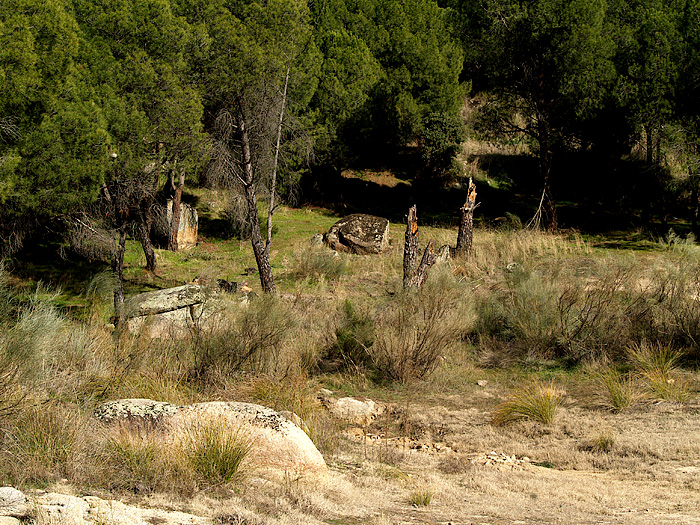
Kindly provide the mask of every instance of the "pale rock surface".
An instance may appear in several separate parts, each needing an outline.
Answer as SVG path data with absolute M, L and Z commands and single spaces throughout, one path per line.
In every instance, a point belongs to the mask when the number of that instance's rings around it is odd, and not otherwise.
M 21 525 L 22 523 L 19 519 L 12 517 L 4 516 L 0 516 L 0 525 Z
M 150 337 L 177 336 L 193 326 L 201 316 L 203 312 L 203 305 L 208 298 L 202 285 L 188 284 L 182 286 L 138 294 L 127 299 L 124 307 L 126 314 L 129 318 L 127 326 L 131 333 L 140 333 L 145 329 Z
M 335 400 L 331 399 L 327 400 L 327 406 L 332 415 L 344 423 L 363 426 L 367 426 L 381 411 L 377 404 L 370 399 L 359 399 L 351 397 L 345 397 Z
M 117 500 L 105 500 L 92 496 L 80 497 L 54 493 L 45 493 L 36 498 L 37 511 L 38 517 L 46 523 L 58 525 L 83 525 L 99 523 L 107 525 L 150 525 L 156 523 L 163 525 L 212 525 L 212 519 L 176 511 L 169 511 L 152 508 L 143 508 L 129 505 Z
M 353 253 L 362 255 L 383 253 L 389 246 L 389 221 L 384 218 L 363 214 L 352 214 L 341 219 L 326 232 L 323 237 L 325 244 L 333 250 Z
M 165 417 L 174 415 L 178 410 L 179 406 L 168 403 L 155 401 L 148 399 L 123 399 L 100 404 L 93 412 L 93 417 L 103 422 L 108 423 L 120 420 L 136 420 L 152 422 L 156 422 L 161 420 Z
M 21 518 L 27 516 L 30 511 L 28 500 L 24 493 L 12 487 L 0 487 L 0 516 L 6 517 Z

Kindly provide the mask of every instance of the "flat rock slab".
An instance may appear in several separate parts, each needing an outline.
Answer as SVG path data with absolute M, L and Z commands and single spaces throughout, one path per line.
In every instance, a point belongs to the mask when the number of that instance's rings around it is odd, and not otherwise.
M 148 399 L 123 399 L 100 404 L 93 412 L 93 417 L 105 423 L 110 423 L 115 421 L 132 420 L 136 421 L 157 422 L 166 417 L 174 415 L 180 407 L 169 403 L 155 401 Z
M 138 294 L 127 299 L 125 309 L 129 317 L 139 317 L 164 313 L 200 304 L 205 302 L 206 296 L 201 285 L 194 284 L 188 284 L 182 286 Z
M 352 214 L 341 219 L 328 230 L 323 238 L 325 244 L 333 250 L 363 255 L 384 253 L 389 247 L 389 221 L 384 218 L 363 214 Z
M 126 525 L 151 525 L 155 523 L 163 525 L 209 525 L 213 523 L 212 519 L 176 511 L 169 511 L 152 508 L 143 508 L 127 505 L 117 500 L 105 500 L 92 496 L 80 497 L 55 493 L 47 493 L 36 497 L 36 503 L 38 516 L 42 523 L 73 525 L 93 524 L 98 523 Z

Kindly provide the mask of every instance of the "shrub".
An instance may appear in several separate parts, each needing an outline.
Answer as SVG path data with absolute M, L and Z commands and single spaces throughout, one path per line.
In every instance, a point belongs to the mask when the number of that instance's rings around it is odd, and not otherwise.
M 284 344 L 294 324 L 291 308 L 275 297 L 267 296 L 253 300 L 246 308 L 240 309 L 232 319 L 223 320 L 220 325 L 192 332 L 193 337 L 189 342 L 192 359 L 192 374 L 198 379 L 206 381 L 217 374 L 226 375 L 238 370 L 249 370 L 255 373 L 276 372 L 282 362 L 280 358 Z
M 424 286 L 418 293 L 402 292 L 378 313 L 375 327 L 374 342 L 367 350 L 373 363 L 381 374 L 390 379 L 404 383 L 427 376 L 439 365 L 441 356 L 453 345 L 460 341 L 462 333 L 466 332 L 467 328 L 464 324 L 466 315 L 459 312 L 455 295 L 445 288 L 446 282 Z
M 553 423 L 558 408 L 562 403 L 564 394 L 551 383 L 546 384 L 535 383 L 523 387 L 511 393 L 509 399 L 498 406 L 493 415 L 491 422 L 496 425 L 502 425 L 521 420 L 532 420 L 548 425 Z
M 336 338 L 334 344 L 327 350 L 326 360 L 338 362 L 342 368 L 356 370 L 371 363 L 367 349 L 371 346 L 374 339 L 374 323 L 369 312 L 358 308 L 349 300 L 345 300 L 340 309 L 340 318 L 335 333 Z
M 427 506 L 431 503 L 434 493 L 432 487 L 426 486 L 421 487 L 417 487 L 410 493 L 409 498 L 412 504 L 416 506 Z
M 674 349 L 669 346 L 660 344 L 652 344 L 645 342 L 629 347 L 629 356 L 632 363 L 646 382 L 649 394 L 656 399 L 673 401 L 683 403 L 691 398 L 690 387 L 687 381 L 677 374 L 677 365 L 684 355 L 682 351 Z
M 242 473 L 242 465 L 252 448 L 252 441 L 238 428 L 234 428 L 223 417 L 212 420 L 203 420 L 193 421 L 187 428 L 181 445 L 184 456 L 203 482 L 211 486 L 226 485 L 240 477 Z
M 312 282 L 320 282 L 324 280 L 338 280 L 345 271 L 346 267 L 345 258 L 340 255 L 336 252 L 325 248 L 312 248 L 312 249 L 297 253 L 294 258 L 294 269 L 292 273 L 293 277 L 298 280 L 307 279 Z

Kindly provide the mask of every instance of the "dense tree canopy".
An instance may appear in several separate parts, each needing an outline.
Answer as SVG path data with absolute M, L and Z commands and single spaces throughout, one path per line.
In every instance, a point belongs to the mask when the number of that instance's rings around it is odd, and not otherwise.
M 698 94 L 700 83 L 700 8 L 697 0 L 484 0 L 4 0 L 0 5 L 0 158 L 1 244 L 7 249 L 8 240 L 32 220 L 66 216 L 104 197 L 104 187 L 115 192 L 125 184 L 144 189 L 129 206 L 128 221 L 146 222 L 154 193 L 168 175 L 211 173 L 223 145 L 222 118 L 229 114 L 233 140 L 227 147 L 232 161 L 229 180 L 240 183 L 245 164 L 240 146 L 241 122 L 246 124 L 255 189 L 270 201 L 270 218 L 275 200 L 300 174 L 324 165 L 337 173 L 351 164 L 386 164 L 395 152 L 411 148 L 416 152 L 415 175 L 441 182 L 456 173 L 453 162 L 464 133 L 459 113 L 467 95 L 482 97 L 481 131 L 485 136 L 528 135 L 539 162 L 545 220 L 556 227 L 555 196 L 549 177 L 561 151 L 596 151 L 621 158 L 641 143 L 647 165 L 656 169 L 663 163 L 663 144 L 672 130 L 680 130 L 689 174 L 698 161 Z

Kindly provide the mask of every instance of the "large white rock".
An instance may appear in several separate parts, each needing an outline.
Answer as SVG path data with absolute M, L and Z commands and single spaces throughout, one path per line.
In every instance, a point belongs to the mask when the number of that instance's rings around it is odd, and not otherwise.
M 180 406 L 144 399 L 126 399 L 104 403 L 95 409 L 94 416 L 101 421 L 108 422 L 123 420 L 161 421 L 166 431 L 166 437 L 176 443 L 187 439 L 186 434 L 196 423 L 222 420 L 227 424 L 236 429 L 251 440 L 253 447 L 248 461 L 254 468 L 274 476 L 281 475 L 291 475 L 297 477 L 313 477 L 327 474 L 327 467 L 323 458 L 307 434 L 287 417 L 269 408 L 254 404 L 234 402 L 211 402 Z
M 346 397 L 335 400 L 328 400 L 328 408 L 332 415 L 341 421 L 352 425 L 367 426 L 381 412 L 375 402 L 370 399 L 358 399 L 351 397 Z

